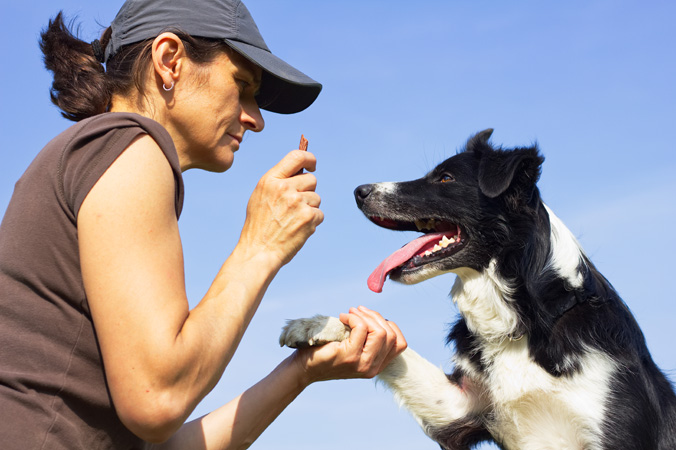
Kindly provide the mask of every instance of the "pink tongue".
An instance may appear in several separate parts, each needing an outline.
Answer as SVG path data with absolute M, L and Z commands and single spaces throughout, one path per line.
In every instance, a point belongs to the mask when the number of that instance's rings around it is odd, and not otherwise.
M 400 249 L 385 259 L 373 272 L 369 277 L 367 282 L 369 289 L 377 293 L 381 293 L 386 277 L 389 272 L 398 267 L 416 255 L 422 253 L 420 250 L 432 243 L 436 243 L 443 238 L 444 233 L 430 233 L 410 242 Z

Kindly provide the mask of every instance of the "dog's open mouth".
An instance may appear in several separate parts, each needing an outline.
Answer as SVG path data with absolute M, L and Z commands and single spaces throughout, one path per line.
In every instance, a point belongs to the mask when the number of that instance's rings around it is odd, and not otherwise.
M 404 222 L 387 218 L 377 217 L 368 217 L 371 221 L 382 227 L 397 230 L 411 230 L 424 231 L 424 235 L 410 242 L 384 260 L 374 271 L 368 279 L 368 288 L 375 292 L 381 292 L 387 275 L 395 269 L 408 270 L 413 270 L 430 263 L 449 257 L 462 249 L 466 242 L 466 233 L 463 233 L 458 225 L 435 219 L 419 219 L 412 222 Z

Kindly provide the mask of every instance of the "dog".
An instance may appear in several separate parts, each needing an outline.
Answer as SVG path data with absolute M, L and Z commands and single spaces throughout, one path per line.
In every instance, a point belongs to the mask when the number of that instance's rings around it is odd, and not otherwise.
M 389 257 L 369 277 L 368 288 L 380 293 L 386 278 L 410 285 L 450 271 L 458 275 L 450 293 L 461 315 L 446 338 L 455 348 L 453 372 L 449 375 L 408 348 L 377 376 L 416 419 L 428 436 L 446 450 L 469 449 L 483 441 L 495 442 L 502 450 L 574 449 L 579 450 L 676 450 L 676 397 L 672 385 L 652 360 L 639 325 L 617 292 L 587 257 L 572 233 L 542 200 L 537 185 L 544 159 L 537 145 L 508 149 L 491 145 L 492 128 L 472 136 L 462 150 L 419 179 L 406 182 L 361 185 L 354 191 L 358 206 L 371 222 L 388 229 L 422 231 L 423 235 Z M 293 348 L 344 340 L 350 332 L 338 319 L 320 316 L 290 321 L 283 330 L 279 343 Z

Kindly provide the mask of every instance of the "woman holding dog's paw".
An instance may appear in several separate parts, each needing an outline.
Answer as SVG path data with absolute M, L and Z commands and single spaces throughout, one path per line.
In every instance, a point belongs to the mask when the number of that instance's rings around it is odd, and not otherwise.
M 245 6 L 234 0 L 129 0 L 99 41 L 87 44 L 70 35 L 59 14 L 46 29 L 41 42 L 47 67 L 54 72 L 53 99 L 66 117 L 78 122 L 45 146 L 18 183 L 0 229 L 0 436 L 4 449 L 135 449 L 158 443 L 153 448 L 242 448 L 250 444 L 305 387 L 318 380 L 374 376 L 407 346 L 398 328 L 367 308 L 352 309 L 340 319 L 353 329 L 349 340 L 293 354 L 263 380 L 220 409 L 194 422 L 183 424 L 199 402 L 215 386 L 234 353 L 267 288 L 279 269 L 293 258 L 323 220 L 314 174 L 316 159 L 311 153 L 293 150 L 263 176 L 251 196 L 241 237 L 200 304 L 189 311 L 184 282 L 182 251 L 177 222 L 183 199 L 182 172 L 193 167 L 218 172 L 229 169 L 246 131 L 260 132 L 265 126 L 259 107 L 273 112 L 294 113 L 309 107 L 322 86 L 270 54 Z

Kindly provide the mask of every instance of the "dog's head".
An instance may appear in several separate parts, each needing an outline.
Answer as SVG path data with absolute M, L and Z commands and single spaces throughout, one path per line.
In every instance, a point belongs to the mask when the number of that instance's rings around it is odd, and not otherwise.
M 494 147 L 488 142 L 493 130 L 487 129 L 470 138 L 462 151 L 443 162 L 422 178 L 406 182 L 369 184 L 360 186 L 354 191 L 358 207 L 374 223 L 387 229 L 421 231 L 423 236 L 411 242 L 385 260 L 369 279 L 369 288 L 380 293 L 387 274 L 394 280 L 410 284 L 465 267 L 481 271 L 488 266 L 491 260 L 523 246 L 521 240 L 529 236 L 529 229 L 537 218 L 541 202 L 536 184 L 544 160 L 536 146 L 505 150 Z

